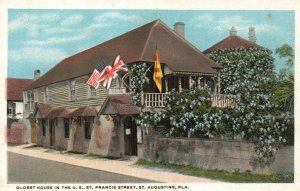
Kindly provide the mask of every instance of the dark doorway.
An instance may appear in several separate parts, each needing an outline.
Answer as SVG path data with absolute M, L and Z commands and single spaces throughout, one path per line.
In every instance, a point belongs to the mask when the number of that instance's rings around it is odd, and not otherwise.
M 133 156 L 131 155 L 137 156 L 137 129 L 136 125 L 135 120 L 130 117 L 127 117 L 124 121 L 124 129 L 125 149 L 125 155 L 126 155 Z
M 50 131 L 50 146 L 54 146 L 55 142 L 55 125 L 54 120 L 50 120 L 50 125 L 49 123 L 50 127 L 49 129 Z

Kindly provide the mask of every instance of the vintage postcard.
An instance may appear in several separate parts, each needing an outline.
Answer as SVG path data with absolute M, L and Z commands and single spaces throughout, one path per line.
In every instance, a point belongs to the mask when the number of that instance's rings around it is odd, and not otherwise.
M 1 51 L 2 96 L 1 135 L 1 159 L 0 190 L 11 190 L 201 190 L 222 189 L 263 190 L 267 189 L 288 190 L 299 190 L 297 179 L 297 123 L 297 85 L 297 24 L 299 11 L 295 1 L 255 1 L 251 2 L 229 1 L 223 2 L 218 0 L 195 2 L 178 0 L 170 2 L 159 0 L 149 2 L 131 1 L 43 1 L 28 0 L 14 2 L 8 0 L 0 3 L 2 44 Z

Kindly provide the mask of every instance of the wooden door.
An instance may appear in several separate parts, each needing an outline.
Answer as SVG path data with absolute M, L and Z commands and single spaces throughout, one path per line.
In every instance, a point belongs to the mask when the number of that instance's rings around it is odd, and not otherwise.
M 50 122 L 50 146 L 54 146 L 55 142 L 55 127 L 54 122 L 52 119 Z
M 31 134 L 31 141 L 32 143 L 36 143 L 36 125 L 34 120 L 30 119 Z
M 137 155 L 137 134 L 136 125 L 134 121 L 131 117 L 128 117 L 124 125 L 125 135 L 125 155 Z

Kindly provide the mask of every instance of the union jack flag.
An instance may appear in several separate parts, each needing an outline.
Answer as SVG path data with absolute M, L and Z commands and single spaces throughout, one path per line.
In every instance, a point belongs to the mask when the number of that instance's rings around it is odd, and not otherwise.
M 100 74 L 101 76 L 98 80 L 98 82 L 102 82 L 102 85 L 108 89 L 110 89 L 109 88 L 111 84 L 112 79 L 114 79 L 121 73 L 119 72 L 124 72 L 128 71 L 128 70 L 123 60 L 121 60 L 120 55 L 118 55 L 115 60 L 113 66 L 108 65 L 102 70 Z

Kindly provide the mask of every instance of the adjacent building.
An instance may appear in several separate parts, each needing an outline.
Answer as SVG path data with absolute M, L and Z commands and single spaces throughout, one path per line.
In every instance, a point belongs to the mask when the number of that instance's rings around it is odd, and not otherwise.
M 7 118 L 14 119 L 23 119 L 23 100 L 22 91 L 34 81 L 31 79 L 25 79 L 11 78 L 7 78 L 6 84 L 7 88 L 7 93 L 6 97 L 7 101 Z

